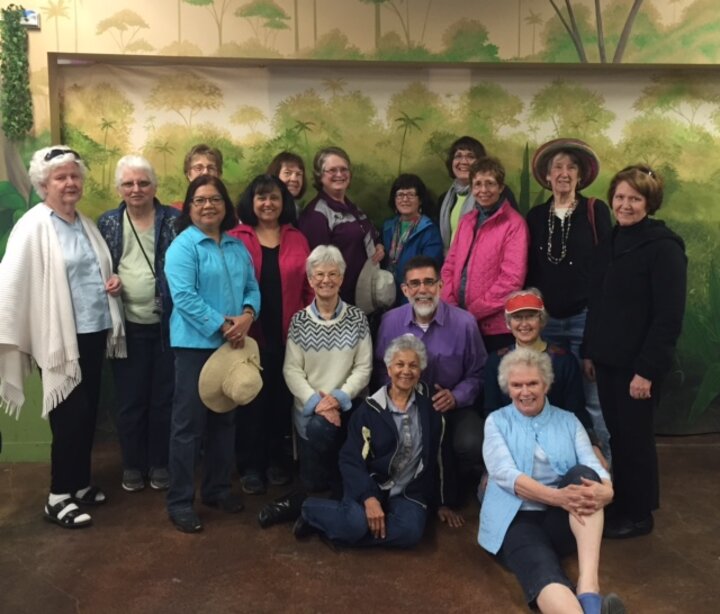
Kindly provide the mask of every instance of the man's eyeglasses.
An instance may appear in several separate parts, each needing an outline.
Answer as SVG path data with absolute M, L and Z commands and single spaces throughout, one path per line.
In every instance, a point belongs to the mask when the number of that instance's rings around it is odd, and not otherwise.
M 435 287 L 439 280 L 435 278 L 427 278 L 423 279 L 416 279 L 410 280 L 405 282 L 405 285 L 412 289 L 417 289 L 423 286 L 430 288 Z
M 205 197 L 200 196 L 194 197 L 191 201 L 192 205 L 198 208 L 202 207 L 209 202 L 212 206 L 216 207 L 224 203 L 224 200 L 222 196 L 216 195 L 217 196 Z
M 81 156 L 75 151 L 71 149 L 64 149 L 54 148 L 49 151 L 45 154 L 44 159 L 47 162 L 53 159 L 62 155 L 69 154 L 73 155 L 76 160 L 81 160 Z
M 139 181 L 126 181 L 121 183 L 120 185 L 123 189 L 127 190 L 131 190 L 136 184 L 138 188 L 143 189 L 150 187 L 152 185 L 151 181 L 145 180 L 141 180 Z

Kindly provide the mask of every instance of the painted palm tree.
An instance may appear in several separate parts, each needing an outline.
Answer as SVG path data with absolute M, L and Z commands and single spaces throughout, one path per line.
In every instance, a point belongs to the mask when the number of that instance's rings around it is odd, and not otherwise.
M 117 122 L 113 120 L 109 120 L 101 116 L 100 128 L 103 133 L 103 147 L 104 155 L 106 162 L 109 161 L 109 153 L 107 145 L 108 139 L 108 134 L 110 130 L 114 130 Z M 106 166 L 104 164 L 101 170 L 101 184 L 105 186 L 105 170 Z M 108 171 L 108 175 L 110 174 Z
M 374 20 L 375 42 L 375 46 L 376 52 L 379 48 L 381 35 L 382 35 L 381 20 L 381 5 L 385 3 L 386 0 L 360 0 L 361 3 L 373 5 L 374 11 Z
M 347 81 L 342 78 L 330 78 L 322 80 L 323 87 L 330 93 L 332 98 L 334 98 L 338 95 L 344 90 L 347 85 Z
M 535 55 L 536 41 L 536 27 L 543 23 L 541 15 L 538 13 L 536 13 L 530 9 L 528 14 L 525 18 L 525 23 L 532 27 L 532 55 Z
M 395 118 L 395 122 L 399 124 L 398 129 L 403 129 L 400 152 L 398 170 L 398 174 L 402 174 L 402 165 L 406 138 L 409 131 L 414 130 L 423 131 L 419 124 L 424 119 L 420 116 L 410 117 L 407 113 L 400 111 L 400 117 Z
M 223 22 L 226 14 L 234 0 L 183 0 L 187 3 L 194 6 L 201 6 L 207 8 L 216 24 L 218 35 L 218 46 L 222 48 L 223 42 Z
M 313 131 L 313 127 L 317 125 L 313 121 L 307 121 L 295 120 L 295 124 L 292 129 L 298 136 L 302 135 L 305 143 L 305 152 L 308 157 L 310 155 L 310 151 L 308 138 L 307 133 Z
M 45 18 L 49 21 L 53 19 L 55 20 L 56 51 L 59 51 L 59 18 L 69 18 L 68 11 L 69 7 L 65 4 L 65 0 L 58 0 L 57 2 L 53 2 L 53 0 L 48 0 L 48 5 L 40 8 L 44 14 Z
M 157 152 L 161 154 L 163 159 L 163 175 L 167 177 L 167 156 L 174 153 L 174 149 L 167 140 L 163 142 L 154 145 L 153 149 Z

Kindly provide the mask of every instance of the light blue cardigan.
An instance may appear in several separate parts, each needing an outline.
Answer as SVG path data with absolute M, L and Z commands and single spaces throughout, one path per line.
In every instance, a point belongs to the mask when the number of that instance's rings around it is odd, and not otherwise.
M 510 404 L 490 414 L 486 421 L 483 454 L 489 477 L 488 485 L 481 509 L 478 544 L 495 555 L 502 545 L 507 530 L 524 501 L 514 493 L 514 483 L 521 474 L 532 477 L 536 441 L 546 454 L 553 470 L 558 476 L 563 476 L 575 465 L 582 464 L 594 469 L 602 479 L 609 479 L 608 473 L 603 469 L 593 451 L 585 430 L 574 414 L 551 405 L 546 401 L 544 409 L 535 417 L 527 417 Z

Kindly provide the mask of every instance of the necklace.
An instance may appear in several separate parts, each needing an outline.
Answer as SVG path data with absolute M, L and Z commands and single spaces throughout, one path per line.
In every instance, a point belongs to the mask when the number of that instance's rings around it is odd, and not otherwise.
M 558 264 L 565 259 L 567 252 L 567 242 L 571 227 L 571 218 L 578 201 L 575 199 L 570 206 L 567 212 L 562 218 L 560 222 L 560 252 L 559 256 L 553 255 L 553 237 L 556 223 L 555 204 L 553 200 L 549 209 L 548 222 L 547 259 L 554 264 Z

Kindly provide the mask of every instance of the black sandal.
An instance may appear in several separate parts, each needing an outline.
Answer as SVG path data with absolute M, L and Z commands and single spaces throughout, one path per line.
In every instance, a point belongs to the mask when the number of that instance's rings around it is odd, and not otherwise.
M 73 495 L 71 497 L 72 502 L 82 505 L 96 506 L 105 504 L 107 502 L 107 498 L 104 492 L 96 486 L 92 486 L 80 497 L 77 496 L 77 492 Z
M 46 503 L 44 510 L 44 517 L 47 521 L 52 522 L 64 528 L 73 529 L 88 527 L 92 525 L 92 518 L 86 513 L 81 511 L 71 498 L 66 498 L 53 505 Z M 82 520 L 77 519 L 82 516 L 88 517 Z

